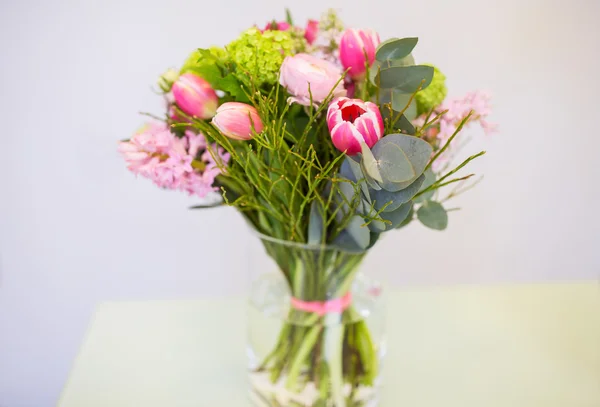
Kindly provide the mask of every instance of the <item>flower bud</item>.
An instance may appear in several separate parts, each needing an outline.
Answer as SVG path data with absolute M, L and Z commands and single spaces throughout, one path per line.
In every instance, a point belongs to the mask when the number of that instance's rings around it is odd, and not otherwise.
M 276 31 L 285 31 L 290 30 L 291 26 L 288 22 L 284 21 L 278 21 L 280 22 L 274 21 L 272 21 L 268 23 L 262 31 L 262 32 L 271 30 Z
M 199 76 L 193 73 L 184 73 L 175 81 L 172 87 L 172 91 L 175 102 L 182 111 L 187 114 L 202 119 L 208 119 L 214 116 L 218 103 L 218 97 L 208 82 Z
M 254 107 L 247 104 L 236 102 L 228 102 L 221 105 L 217 110 L 212 122 L 215 127 L 224 135 L 230 138 L 238 140 L 249 140 L 254 136 L 253 130 L 257 133 L 261 133 L 264 126 L 257 111 Z
M 158 85 L 164 93 L 168 93 L 171 89 L 175 81 L 178 79 L 179 75 L 177 71 L 173 69 L 169 69 L 161 75 L 158 81 Z
M 304 37 L 309 45 L 314 44 L 312 43 L 316 40 L 319 30 L 319 22 L 316 20 L 308 20 L 304 33 Z
M 327 118 L 327 123 L 333 143 L 337 149 L 344 152 L 348 155 L 354 155 L 361 152 L 361 144 L 364 143 L 371 149 L 383 135 L 384 129 L 384 124 L 379 109 L 376 104 L 369 102 L 365 102 L 359 99 L 350 99 L 343 96 L 332 101 L 328 109 Z
M 363 79 L 366 71 L 366 65 L 371 66 L 375 59 L 376 50 L 380 42 L 378 34 L 371 30 L 361 30 L 349 29 L 344 32 L 340 41 L 340 60 L 344 68 L 349 69 L 349 76 L 358 80 Z

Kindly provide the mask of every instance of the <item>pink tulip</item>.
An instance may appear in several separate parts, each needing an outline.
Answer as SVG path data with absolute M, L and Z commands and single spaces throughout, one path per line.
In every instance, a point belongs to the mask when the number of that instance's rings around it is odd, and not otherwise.
M 290 24 L 288 22 L 284 21 L 276 22 L 277 21 L 273 21 L 268 23 L 262 31 L 262 32 L 270 30 L 277 31 L 286 31 L 291 28 Z
M 286 57 L 281 67 L 280 76 L 280 84 L 285 87 L 292 96 L 288 100 L 289 104 L 295 102 L 306 106 L 310 105 L 312 93 L 312 104 L 318 104 L 324 101 L 332 91 L 334 97 L 345 96 L 346 92 L 343 85 L 341 70 L 332 63 L 308 54 L 301 53 L 294 56 Z
M 190 73 L 184 73 L 174 83 L 172 87 L 172 91 L 174 99 L 179 108 L 186 114 L 202 119 L 209 119 L 214 115 L 218 105 L 218 97 L 208 82 L 196 74 Z
M 253 130 L 257 133 L 261 133 L 264 127 L 259 115 L 257 111 L 254 107 L 247 104 L 236 102 L 226 102 L 218 108 L 212 121 L 213 125 L 227 137 L 238 140 L 250 140 L 254 135 Z
M 304 37 L 310 46 L 316 39 L 318 34 L 319 28 L 319 22 L 316 20 L 308 20 L 308 22 L 304 32 Z
M 354 155 L 361 152 L 361 144 L 364 143 L 371 149 L 383 135 L 384 129 L 384 124 L 379 109 L 376 104 L 369 102 L 365 102 L 359 99 L 350 99 L 345 97 L 341 97 L 332 101 L 328 109 L 327 118 L 327 122 L 333 143 L 338 150 L 345 151 L 347 155 Z
M 361 30 L 349 29 L 344 32 L 340 41 L 340 60 L 345 69 L 350 68 L 349 75 L 354 79 L 363 79 L 365 74 L 367 63 L 370 67 L 375 59 L 375 53 L 380 41 L 378 34 L 371 30 Z

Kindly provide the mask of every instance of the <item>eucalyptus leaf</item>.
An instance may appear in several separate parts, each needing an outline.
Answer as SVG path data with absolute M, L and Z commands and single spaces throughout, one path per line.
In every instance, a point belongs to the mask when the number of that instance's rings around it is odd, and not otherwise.
M 342 250 L 350 252 L 359 253 L 364 251 L 356 242 L 349 233 L 345 230 L 344 230 L 338 234 L 338 235 L 331 244 L 331 245 L 336 247 Z
M 391 224 L 385 224 L 386 228 L 386 231 L 388 231 L 396 228 L 406 219 L 410 212 L 413 205 L 414 204 L 410 201 L 403 204 L 395 210 L 391 212 L 383 212 L 379 215 L 383 219 L 391 222 Z
M 386 226 L 388 226 L 383 222 L 379 220 L 372 220 L 368 225 L 369 230 L 372 232 L 377 233 L 381 233 L 387 230 Z
M 368 247 L 367 246 L 367 250 L 373 247 L 378 240 L 379 240 L 380 234 L 381 233 L 371 232 L 370 241 L 370 243 Z
M 381 89 L 379 96 L 379 104 L 382 105 L 391 103 L 392 108 L 395 112 L 400 112 L 404 110 L 404 114 L 412 121 L 417 115 L 417 106 L 416 99 L 410 100 L 412 95 L 396 89 Z M 383 109 L 385 115 L 389 115 L 389 109 Z M 395 113 L 394 116 L 395 116 L 399 113 Z
M 394 88 L 403 92 L 412 94 L 418 90 L 419 88 L 424 89 L 430 84 L 434 73 L 434 67 L 423 65 L 415 65 L 413 66 L 392 66 L 388 68 L 380 68 L 379 73 L 375 80 L 378 84 L 380 88 Z
M 338 216 L 343 216 L 350 211 L 350 205 L 354 199 L 356 194 L 353 185 L 349 182 L 338 182 L 337 184 L 340 194 L 344 196 L 338 198 L 342 207 L 342 211 L 338 212 Z
M 447 227 L 448 221 L 448 216 L 446 211 L 443 207 L 439 202 L 431 201 L 427 201 L 419 208 L 417 212 L 417 216 L 423 225 L 432 229 L 437 230 L 443 230 Z
M 357 182 L 358 179 L 355 174 L 352 167 L 351 161 L 353 161 L 351 157 L 346 157 L 342 163 L 341 168 L 340 166 L 339 174 L 344 178 L 349 180 L 353 182 Z
M 352 173 L 357 181 L 361 179 L 363 175 L 362 170 L 360 166 L 360 161 L 361 157 L 359 153 L 356 159 L 352 157 L 347 157 L 345 161 L 347 161 Z
M 436 176 L 432 169 L 428 168 L 424 173 L 425 179 L 421 187 L 419 192 L 424 190 L 433 184 L 436 180 Z M 429 200 L 433 197 L 435 191 L 432 190 L 418 196 L 414 201 L 416 203 L 422 203 Z
M 372 148 L 375 153 L 381 148 L 388 144 L 393 144 L 399 147 L 404 153 L 410 162 L 415 174 L 412 179 L 400 182 L 395 182 L 387 180 L 381 183 L 382 188 L 394 192 L 405 188 L 413 182 L 418 177 L 423 173 L 432 153 L 432 147 L 425 141 L 420 138 L 412 136 L 400 134 L 391 134 L 384 137 Z
M 372 200 L 374 203 L 374 210 L 380 211 L 385 206 L 384 212 L 389 212 L 394 211 L 403 204 L 410 201 L 419 190 L 425 179 L 425 175 L 422 175 L 406 188 L 395 192 L 387 191 L 383 189 L 379 191 L 370 191 Z M 389 203 L 389 205 L 385 205 Z
M 365 174 L 371 176 L 375 181 L 383 182 L 382 176 L 380 172 L 379 173 L 378 163 L 371 150 L 366 144 L 367 143 L 361 142 L 362 158 L 361 162 L 363 170 L 366 171 Z
M 396 229 L 400 229 L 408 225 L 414 218 L 414 205 L 412 205 L 410 210 L 407 216 L 404 221 L 399 224 L 396 228 Z
M 362 217 L 357 215 L 352 217 L 350 221 L 344 230 L 356 244 L 359 247 L 364 250 L 369 245 L 370 237 L 370 232 L 368 227 L 364 226 L 364 221 Z
M 352 157 L 346 157 L 342 165 L 341 172 L 343 169 L 344 173 L 349 173 L 350 176 L 346 176 L 346 178 L 352 180 L 360 185 L 362 194 L 366 198 L 370 201 L 370 197 L 366 177 L 363 172 L 360 163 Z M 360 155 L 357 159 L 360 160 Z
M 314 200 L 311 205 L 310 211 L 308 233 L 308 244 L 319 244 L 323 242 L 324 228 L 324 222 L 323 215 L 324 209 L 321 204 L 318 200 Z
M 396 128 L 404 133 L 408 134 L 409 135 L 415 135 L 416 131 L 415 127 L 413 125 L 408 117 L 404 115 L 403 114 L 395 125 Z
M 374 190 L 381 190 L 382 188 L 374 179 L 369 176 L 364 166 L 364 160 L 361 160 L 360 166 L 363 173 L 364 178 L 369 188 L 370 188 Z
M 404 182 L 413 179 L 416 175 L 412 165 L 405 153 L 399 146 L 393 143 L 378 143 L 372 150 L 377 161 L 377 165 L 382 178 L 394 182 Z
M 398 60 L 391 60 L 379 62 L 380 61 L 375 60 L 371 67 L 369 71 L 369 79 L 373 85 L 378 86 L 376 79 L 378 73 L 380 69 L 388 68 L 394 66 L 411 66 L 415 65 L 415 60 L 411 53 L 410 55 L 402 59 Z
M 404 38 L 400 39 L 391 39 L 384 42 L 380 44 L 376 52 L 376 60 L 378 61 L 395 60 L 404 58 L 409 55 L 418 43 L 418 38 Z

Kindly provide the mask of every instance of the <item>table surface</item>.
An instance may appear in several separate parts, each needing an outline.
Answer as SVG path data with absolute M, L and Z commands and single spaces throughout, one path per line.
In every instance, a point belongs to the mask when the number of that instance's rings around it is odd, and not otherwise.
M 388 353 L 386 360 L 382 407 L 600 407 L 600 284 L 586 283 L 443 287 L 397 290 L 388 295 Z M 59 407 L 180 407 L 247 407 L 245 360 L 245 307 L 242 299 L 208 299 L 195 301 L 114 302 L 101 304 L 98 308 L 59 402 Z

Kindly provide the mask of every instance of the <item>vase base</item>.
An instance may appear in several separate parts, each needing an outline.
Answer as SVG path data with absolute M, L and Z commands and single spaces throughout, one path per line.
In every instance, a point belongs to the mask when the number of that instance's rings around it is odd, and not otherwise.
M 275 383 L 272 383 L 268 373 L 256 372 L 250 374 L 249 379 L 250 399 L 253 407 L 376 407 L 379 405 L 378 392 L 376 387 L 359 386 L 353 390 L 348 383 L 344 388 L 345 405 L 341 406 L 335 403 L 330 399 L 322 399 L 317 388 L 314 383 L 305 383 L 303 389 L 296 391 L 290 391 L 285 386 L 285 376 Z

